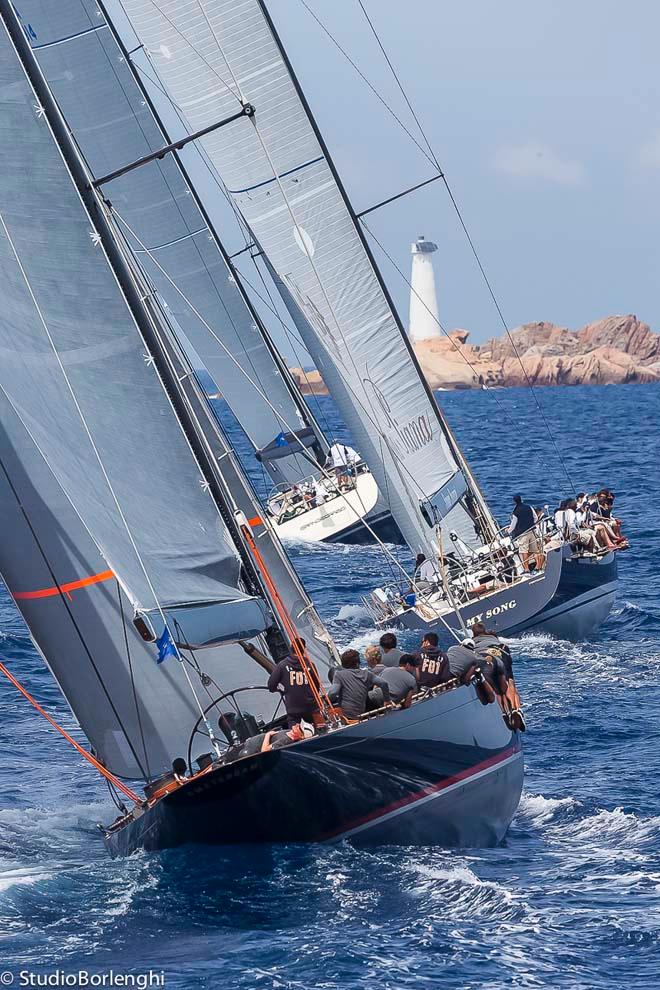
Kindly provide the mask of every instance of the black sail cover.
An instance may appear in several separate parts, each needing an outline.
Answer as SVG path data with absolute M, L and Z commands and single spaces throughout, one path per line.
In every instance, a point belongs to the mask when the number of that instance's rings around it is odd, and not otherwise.
M 215 612 L 215 641 L 261 631 L 269 620 L 263 601 L 242 591 L 240 559 L 164 389 L 94 227 L 65 164 L 46 117 L 27 78 L 4 25 L 0 29 L 0 281 L 4 290 L 0 316 L 0 412 L 3 504 L 8 505 L 7 528 L 0 549 L 0 569 L 87 734 L 108 766 L 120 773 L 143 772 L 148 754 L 157 770 L 185 747 L 195 712 L 178 663 L 157 667 L 155 645 L 139 643 L 130 622 L 134 609 L 150 613 L 157 629 L 160 611 L 190 605 Z M 95 593 L 95 604 L 85 616 L 86 647 L 66 650 L 80 634 L 65 609 L 70 599 L 79 607 Z M 138 667 L 146 665 L 139 689 L 126 672 L 126 641 L 119 643 L 126 620 Z M 83 691 L 92 661 L 104 667 L 111 698 L 99 682 L 98 691 Z M 61 620 L 69 628 L 57 646 L 54 622 Z M 121 589 L 124 607 L 108 603 Z M 133 710 L 132 729 L 124 725 L 128 705 Z M 10 519 L 24 519 L 27 526 L 11 526 Z M 146 724 L 135 728 L 138 710 Z
M 104 192 L 139 240 L 126 233 L 135 254 L 257 451 L 267 447 L 281 433 L 307 431 L 325 454 L 328 444 L 284 367 L 274 358 L 201 214 L 175 158 L 171 154 L 117 178 L 104 187 Z M 164 146 L 164 137 L 95 0 L 25 0 L 18 9 L 39 65 L 77 143 L 95 177 L 106 175 Z M 266 464 L 276 482 L 295 482 L 312 473 L 309 459 L 301 455 L 301 447 L 292 438 L 287 456 Z

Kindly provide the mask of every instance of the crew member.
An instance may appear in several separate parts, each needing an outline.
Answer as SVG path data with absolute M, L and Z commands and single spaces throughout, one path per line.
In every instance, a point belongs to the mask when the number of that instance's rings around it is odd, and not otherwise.
M 404 708 L 409 708 L 412 702 L 412 698 L 418 687 L 416 675 L 416 660 L 414 656 L 407 654 L 403 654 L 397 667 L 388 667 L 383 670 L 380 675 L 388 684 L 390 695 L 390 700 L 396 704 L 400 704 Z
M 341 654 L 341 668 L 335 668 L 331 687 L 328 693 L 330 698 L 335 701 L 342 709 L 344 715 L 350 719 L 356 719 L 366 711 L 368 695 L 375 685 L 382 689 L 385 702 L 389 700 L 389 691 L 387 683 L 381 677 L 374 675 L 370 669 L 360 667 L 360 656 L 357 650 L 349 649 Z
M 304 719 L 310 722 L 319 709 L 307 676 L 296 653 L 305 651 L 305 640 L 298 638 L 295 642 L 291 654 L 276 664 L 268 679 L 268 690 L 274 693 L 282 688 L 289 729 Z M 307 660 L 306 667 L 317 691 L 320 691 L 320 680 L 316 669 L 311 661 Z
M 397 667 L 400 659 L 403 654 L 401 649 L 397 645 L 397 639 L 394 633 L 390 632 L 386 632 L 381 635 L 379 642 L 381 653 L 381 661 L 385 667 Z
M 419 654 L 415 657 L 418 683 L 420 687 L 431 688 L 449 680 L 451 676 L 447 654 L 439 648 L 437 634 L 429 631 L 423 638 Z
M 337 479 L 340 488 L 350 484 L 350 480 L 349 475 L 354 471 L 354 467 L 360 460 L 360 456 L 352 447 L 335 441 L 330 448 L 328 454 L 328 460 L 335 472 Z
M 522 501 L 521 494 L 513 497 L 514 506 L 508 532 L 511 538 L 517 545 L 520 552 L 523 569 L 529 571 L 530 558 L 534 557 L 536 569 L 541 569 L 543 565 L 543 552 L 536 531 L 536 513 L 532 506 Z

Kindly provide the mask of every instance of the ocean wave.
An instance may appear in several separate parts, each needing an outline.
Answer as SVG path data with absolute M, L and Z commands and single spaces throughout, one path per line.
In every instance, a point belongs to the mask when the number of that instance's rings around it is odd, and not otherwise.
M 570 835 L 571 841 L 587 849 L 601 847 L 615 848 L 622 850 L 643 850 L 647 848 L 655 849 L 660 839 L 660 816 L 655 816 L 645 819 L 632 812 L 627 812 L 621 806 L 611 810 L 600 809 L 591 814 L 575 819 L 566 825 L 558 825 L 555 832 L 550 831 L 553 836 Z
M 352 619 L 371 620 L 371 618 L 369 613 L 365 606 L 357 604 L 349 604 L 347 605 L 342 605 L 335 617 L 336 621 L 344 621 Z
M 15 886 L 31 886 L 45 880 L 49 880 L 56 874 L 46 869 L 42 869 L 26 867 L 17 867 L 9 869 L 3 868 L 0 864 L 0 895 Z
M 522 820 L 525 824 L 537 827 L 546 825 L 578 807 L 579 803 L 574 797 L 552 798 L 547 798 L 542 795 L 529 794 L 524 792 L 521 799 L 516 819 Z
M 496 919 L 500 922 L 518 922 L 524 919 L 529 909 L 520 891 L 499 882 L 481 879 L 467 864 L 451 862 L 440 866 L 421 863 L 403 865 L 404 872 L 412 881 L 409 891 L 411 897 L 425 899 L 425 912 L 430 912 L 432 903 L 439 906 L 443 917 L 456 920 L 469 918 Z

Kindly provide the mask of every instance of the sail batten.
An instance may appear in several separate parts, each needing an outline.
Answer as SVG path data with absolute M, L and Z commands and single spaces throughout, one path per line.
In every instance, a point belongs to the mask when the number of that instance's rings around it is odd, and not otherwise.
M 439 499 L 436 520 L 430 525 L 422 506 L 462 469 L 452 438 L 419 371 L 342 188 L 260 0 L 217 0 L 205 6 L 203 18 L 176 0 L 125 0 L 124 7 L 170 98 L 183 112 L 190 132 L 202 129 L 212 118 L 225 114 L 238 96 L 256 107 L 254 116 L 201 138 L 204 152 L 219 173 L 272 270 L 288 310 L 382 491 L 387 491 L 395 519 L 410 547 L 432 553 L 435 522 L 441 519 L 444 503 Z M 480 543 L 471 515 L 461 502 L 451 508 L 451 524 L 466 543 Z

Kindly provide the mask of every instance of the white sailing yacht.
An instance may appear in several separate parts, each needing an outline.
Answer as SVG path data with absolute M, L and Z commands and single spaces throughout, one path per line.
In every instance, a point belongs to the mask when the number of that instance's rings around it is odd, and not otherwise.
M 601 623 L 613 604 L 617 579 L 615 555 L 582 555 L 560 541 L 547 547 L 544 567 L 532 574 L 523 569 L 515 548 L 501 531 L 420 369 L 359 220 L 354 211 L 263 0 L 207 0 L 183 5 L 176 0 L 124 0 L 123 4 L 154 73 L 203 151 L 225 186 L 270 271 L 288 311 L 389 506 L 397 526 L 411 551 L 433 561 L 446 558 L 448 575 L 434 599 L 422 594 L 410 598 L 410 581 L 402 587 L 377 589 L 371 605 L 379 622 L 456 631 L 480 614 L 500 631 L 544 630 L 570 638 L 582 637 Z M 455 599 L 460 607 L 460 622 L 453 621 Z M 213 125 L 234 115 L 233 121 L 220 129 Z

